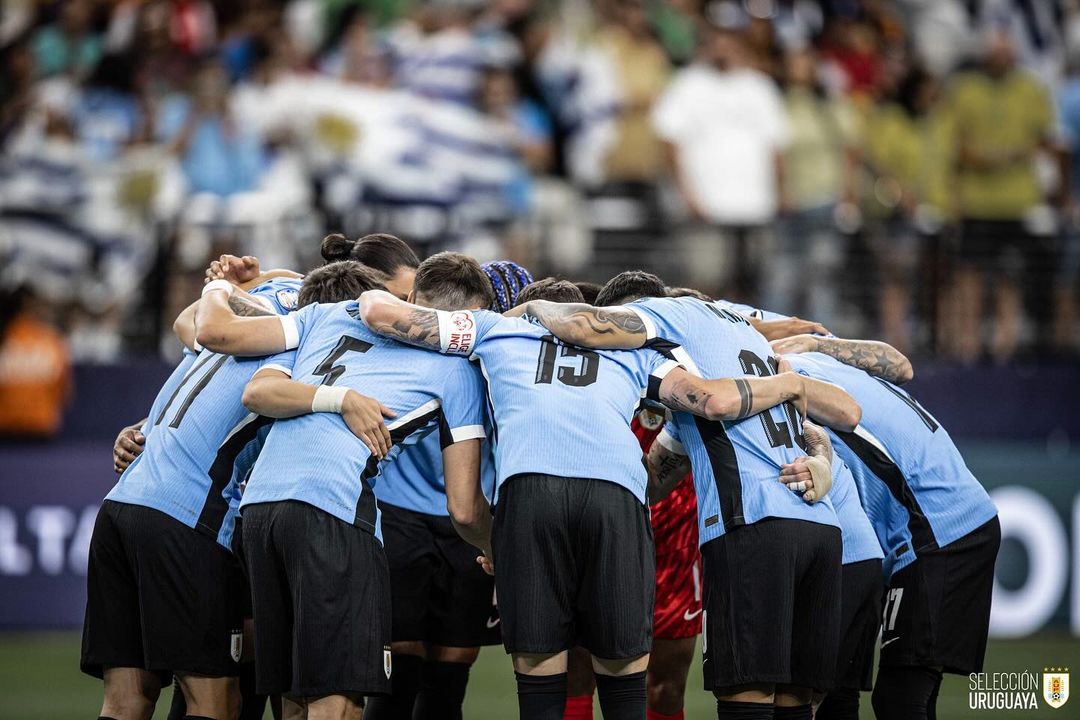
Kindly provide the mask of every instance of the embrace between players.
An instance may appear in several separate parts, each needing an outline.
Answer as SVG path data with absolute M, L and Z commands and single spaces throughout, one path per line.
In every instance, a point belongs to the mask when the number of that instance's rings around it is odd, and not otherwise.
M 872 702 L 878 718 L 932 718 L 942 673 L 981 670 L 999 531 L 995 509 L 939 423 L 898 385 L 912 376 L 907 359 L 886 344 L 830 338 L 815 324 L 670 289 L 648 272 L 625 272 L 610 280 L 591 305 L 572 282 L 532 279 L 513 263 L 480 264 L 459 253 L 440 253 L 421 263 L 397 237 L 376 234 L 352 243 L 336 235 L 323 242 L 326 264 L 301 278 L 282 270 L 263 274 L 253 260 L 225 257 L 210 268 L 203 296 L 176 320 L 177 335 L 192 349 L 166 382 L 144 422 L 121 433 L 115 453 L 120 479 L 100 511 L 91 546 L 82 667 L 106 681 L 102 718 L 150 718 L 161 684 L 174 675 L 178 685 L 172 718 L 261 718 L 266 695 L 282 698 L 273 711 L 287 718 L 460 718 L 469 669 L 481 646 L 501 642 L 512 656 L 521 718 L 591 717 L 593 678 L 605 719 L 681 717 L 687 670 L 700 629 L 705 679 L 721 718 L 858 718 L 859 691 L 870 689 L 872 654 L 880 628 L 883 650 Z M 254 688 L 240 682 L 253 656 Z

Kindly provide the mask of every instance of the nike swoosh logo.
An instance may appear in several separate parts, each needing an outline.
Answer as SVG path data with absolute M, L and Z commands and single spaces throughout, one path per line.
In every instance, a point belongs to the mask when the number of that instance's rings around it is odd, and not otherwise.
M 699 609 L 692 613 L 688 610 L 684 612 L 684 621 L 690 621 L 692 620 L 702 613 L 702 609 Z
M 486 626 L 488 629 L 492 629 L 498 625 L 500 621 L 500 618 L 489 618 L 486 622 Z
M 881 643 L 881 647 L 883 648 L 899 639 L 899 637 L 895 637 Z

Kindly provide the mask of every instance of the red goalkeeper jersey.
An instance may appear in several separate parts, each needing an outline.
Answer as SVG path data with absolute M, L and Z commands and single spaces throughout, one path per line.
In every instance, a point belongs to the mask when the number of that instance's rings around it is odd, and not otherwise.
M 651 506 L 651 519 L 657 556 L 667 551 L 698 545 L 697 502 L 691 473 L 686 475 L 665 499 Z M 664 416 L 643 408 L 632 421 L 631 428 L 640 441 L 643 452 L 647 452 L 664 425 Z

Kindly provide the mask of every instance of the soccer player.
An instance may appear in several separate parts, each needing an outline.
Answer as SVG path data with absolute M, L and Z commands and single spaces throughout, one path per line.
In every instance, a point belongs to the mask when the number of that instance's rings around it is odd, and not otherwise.
M 283 694 L 286 711 L 317 719 L 358 716 L 364 695 L 387 693 L 392 672 L 390 586 L 373 486 L 385 464 L 392 461 L 403 446 L 434 430 L 441 434 L 448 510 L 459 534 L 486 552 L 491 515 L 479 484 L 480 440 L 484 435 L 482 378 L 465 362 L 428 353 L 382 338 L 358 321 L 356 301 L 307 308 L 280 320 L 240 317 L 229 312 L 227 287 L 219 286 L 206 294 L 199 309 L 199 341 L 211 348 L 246 354 L 298 348 L 271 359 L 282 367 L 265 369 L 252 379 L 244 393 L 245 404 L 256 413 L 278 418 L 252 471 L 242 502 L 245 554 L 250 569 L 255 616 L 257 681 L 260 692 Z M 475 261 L 456 253 L 441 253 L 422 263 L 416 274 L 414 297 L 433 306 L 487 306 L 491 299 L 491 286 Z M 334 412 L 359 391 L 378 395 L 385 405 L 373 413 L 383 434 L 358 433 L 377 446 L 357 444 L 348 424 Z M 384 426 L 383 415 L 394 419 Z
M 713 419 L 746 417 L 808 393 L 809 386 L 790 386 L 790 373 L 774 377 L 702 381 L 653 350 L 631 353 L 593 352 L 557 343 L 544 328 L 526 319 L 505 317 L 489 312 L 437 312 L 398 301 L 387 293 L 369 292 L 360 297 L 361 318 L 380 332 L 418 346 L 477 358 L 487 380 L 496 444 L 497 483 L 492 545 L 505 646 L 512 656 L 517 678 L 520 715 L 527 720 L 562 717 L 565 705 L 567 650 L 579 641 L 590 651 L 605 719 L 640 717 L 645 707 L 645 671 L 651 639 L 654 560 L 645 502 L 648 480 L 636 439 L 628 426 L 643 391 L 667 405 Z M 848 398 L 833 387 L 829 396 Z M 587 420 L 573 411 L 587 408 Z M 844 413 L 855 406 L 842 403 Z
M 835 451 L 851 469 L 861 500 L 884 552 L 883 570 L 888 585 L 885 597 L 879 670 L 872 698 L 875 715 L 881 720 L 933 718 L 943 672 L 967 674 L 981 671 L 987 638 L 995 562 L 1000 543 L 1000 526 L 994 504 L 967 466 L 945 429 L 914 397 L 889 382 L 815 350 L 833 345 L 830 339 L 801 336 L 774 344 L 797 372 L 845 387 L 864 408 L 861 424 L 853 432 L 834 431 Z
M 420 262 L 414 251 L 405 242 L 393 235 L 382 233 L 374 233 L 363 236 L 354 241 L 350 241 L 343 235 L 335 233 L 325 237 L 320 248 L 323 259 L 327 262 L 342 260 L 353 260 L 361 263 L 382 273 L 386 276 L 385 286 L 387 291 L 402 299 L 408 298 L 413 288 L 415 274 Z M 216 276 L 207 275 L 209 279 L 216 279 Z
M 91 541 L 87 581 L 88 595 L 81 663 L 83 671 L 104 679 L 103 717 L 121 720 L 151 717 L 162 682 L 175 672 L 186 702 L 188 718 L 234 718 L 237 710 L 236 680 L 243 639 L 238 606 L 244 584 L 235 559 L 229 551 L 237 505 L 243 452 L 265 422 L 250 415 L 240 402 L 243 385 L 266 360 L 238 360 L 204 349 L 170 392 L 160 392 L 148 421 L 145 450 L 133 460 L 102 504 Z M 334 299 L 344 290 L 349 294 L 378 285 L 357 262 L 324 267 L 308 276 L 300 293 L 301 304 Z
M 835 513 L 828 499 L 811 504 L 774 481 L 777 476 L 814 499 L 831 484 L 831 457 L 807 456 L 802 447 L 822 442 L 824 433 L 810 424 L 801 425 L 795 408 L 781 406 L 755 418 L 731 422 L 711 422 L 676 412 L 674 425 L 692 459 L 697 497 L 704 583 L 703 646 L 705 685 L 717 698 L 718 718 L 775 718 L 810 720 L 813 688 L 830 688 L 834 679 L 840 616 L 841 537 Z M 627 272 L 610 280 L 597 301 L 630 305 L 600 307 L 531 303 L 522 308 L 564 341 L 587 347 L 639 348 L 660 340 L 691 370 L 710 377 L 772 376 L 776 370 L 768 342 L 741 315 L 693 298 L 669 298 L 660 279 L 643 272 Z M 661 486 L 671 487 L 686 474 L 685 459 L 655 443 L 649 459 Z M 819 419 L 851 430 L 858 422 L 857 408 L 844 416 Z M 769 567 L 769 572 L 754 571 L 745 563 L 755 557 L 754 568 Z

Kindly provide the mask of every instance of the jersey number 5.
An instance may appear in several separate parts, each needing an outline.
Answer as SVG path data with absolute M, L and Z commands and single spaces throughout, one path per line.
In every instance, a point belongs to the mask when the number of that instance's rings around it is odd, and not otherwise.
M 370 343 L 350 336 L 342 336 L 332 351 L 324 358 L 313 372 L 314 375 L 323 377 L 322 385 L 330 386 L 334 384 L 346 370 L 346 366 L 342 364 L 336 364 L 343 354 L 350 351 L 365 353 L 374 345 Z

